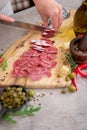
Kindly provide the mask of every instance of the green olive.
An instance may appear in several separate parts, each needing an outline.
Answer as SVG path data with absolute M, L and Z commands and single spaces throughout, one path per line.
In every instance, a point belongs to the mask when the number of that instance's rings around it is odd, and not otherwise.
M 33 97 L 29 97 L 28 100 L 31 101 Z
M 8 98 L 7 97 L 4 101 L 8 103 L 9 103 L 10 99 Z
M 8 87 L 7 86 L 6 91 L 8 91 L 12 88 Z
M 67 82 L 71 80 L 69 76 L 67 76 L 66 79 Z
M 70 79 L 71 79 L 75 78 L 76 74 L 73 72 L 68 75 Z
M 17 97 L 17 93 L 15 93 L 14 92 L 13 97 Z
M 76 92 L 76 90 L 75 86 L 71 85 L 72 86 L 68 86 L 69 93 L 70 92 Z
M 61 91 L 62 94 L 66 94 L 66 89 L 64 87 Z
M 10 105 L 9 104 L 8 108 L 11 109 L 14 107 Z
M 22 91 L 23 90 L 20 86 L 19 88 L 18 86 L 17 91 Z
M 31 98 L 32 97 L 35 95 L 35 91 L 30 89 L 29 91 L 28 89 L 28 94 Z
M 0 100 L 4 100 L 4 96 L 3 94 L 0 98 Z
M 19 96 L 23 94 L 22 93 L 21 91 L 18 91 L 18 94 Z
M 21 93 L 25 96 L 26 95 L 25 92 Z
M 7 104 L 5 103 L 2 105 L 5 107 L 7 107 Z

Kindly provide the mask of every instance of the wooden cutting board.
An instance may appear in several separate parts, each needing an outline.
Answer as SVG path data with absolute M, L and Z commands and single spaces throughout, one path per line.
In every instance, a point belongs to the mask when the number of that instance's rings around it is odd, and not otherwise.
M 14 85 L 12 84 L 22 85 L 26 87 L 27 88 L 57 88 L 64 87 L 70 84 L 70 82 L 65 81 L 66 75 L 63 76 L 59 78 L 58 75 L 59 74 L 61 73 L 61 69 L 63 65 L 63 61 L 65 57 L 65 52 L 69 51 L 69 46 L 70 42 L 75 36 L 73 30 L 73 22 L 74 10 L 71 10 L 71 14 L 69 18 L 63 21 L 63 23 L 60 29 L 60 32 L 54 37 L 50 39 L 55 41 L 55 42 L 54 46 L 58 48 L 58 54 L 56 59 L 57 63 L 57 65 L 56 67 L 52 69 L 51 74 L 52 72 L 52 76 L 50 78 L 46 77 L 45 77 L 38 81 L 33 81 L 29 78 L 13 78 L 11 75 L 12 70 L 13 68 L 13 64 L 23 53 L 24 52 L 28 50 L 30 41 L 34 39 L 40 39 L 41 37 L 41 32 L 32 30 L 28 32 L 25 36 L 22 37 L 14 43 L 12 45 L 6 52 L 3 57 L 4 58 L 7 60 L 8 65 L 6 69 L 6 71 L 2 71 L 2 69 L 0 66 L 0 86 L 5 85 Z M 68 67 L 70 67 L 69 65 Z

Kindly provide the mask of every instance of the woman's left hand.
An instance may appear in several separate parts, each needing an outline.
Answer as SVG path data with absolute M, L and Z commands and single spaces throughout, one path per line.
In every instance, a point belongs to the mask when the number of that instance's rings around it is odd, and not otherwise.
M 0 15 L 0 20 L 2 20 L 10 22 L 14 22 L 15 20 L 12 18 L 8 16 L 1 14 Z

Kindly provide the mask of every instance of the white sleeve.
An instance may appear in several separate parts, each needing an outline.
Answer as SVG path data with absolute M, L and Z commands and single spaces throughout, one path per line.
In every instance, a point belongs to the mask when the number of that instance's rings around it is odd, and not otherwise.
M 3 14 L 8 16 L 13 14 L 13 11 L 12 6 L 10 0 L 3 0 L 0 4 L 0 14 Z

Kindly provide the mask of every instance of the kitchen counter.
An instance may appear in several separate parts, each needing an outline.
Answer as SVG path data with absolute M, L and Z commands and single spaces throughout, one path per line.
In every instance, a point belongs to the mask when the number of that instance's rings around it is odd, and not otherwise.
M 41 110 L 39 112 L 35 113 L 35 115 L 31 117 L 15 117 L 16 121 L 17 119 L 17 124 L 12 124 L 8 122 L 1 120 L 0 123 L 0 130 L 25 130 L 23 129 L 28 130 L 87 130 L 87 97 L 87 79 L 85 79 L 81 77 L 78 75 L 78 81 L 77 79 L 78 87 L 78 91 L 74 93 L 71 93 L 67 92 L 66 94 L 62 94 L 61 91 L 61 89 L 37 89 L 35 90 L 36 92 L 35 100 L 33 100 L 29 103 L 32 105 L 36 106 L 40 105 L 41 106 Z M 18 39 L 22 36 L 26 34 L 28 30 L 24 29 L 17 28 L 5 26 L 0 24 L 0 53 L 4 52 Z M 12 17 L 16 18 L 15 19 L 33 23 L 37 23 L 41 21 L 39 14 L 37 12 L 35 7 L 25 10 L 13 15 Z M 76 6 L 76 2 L 75 0 L 75 4 Z M 72 6 L 69 7 L 72 8 Z

